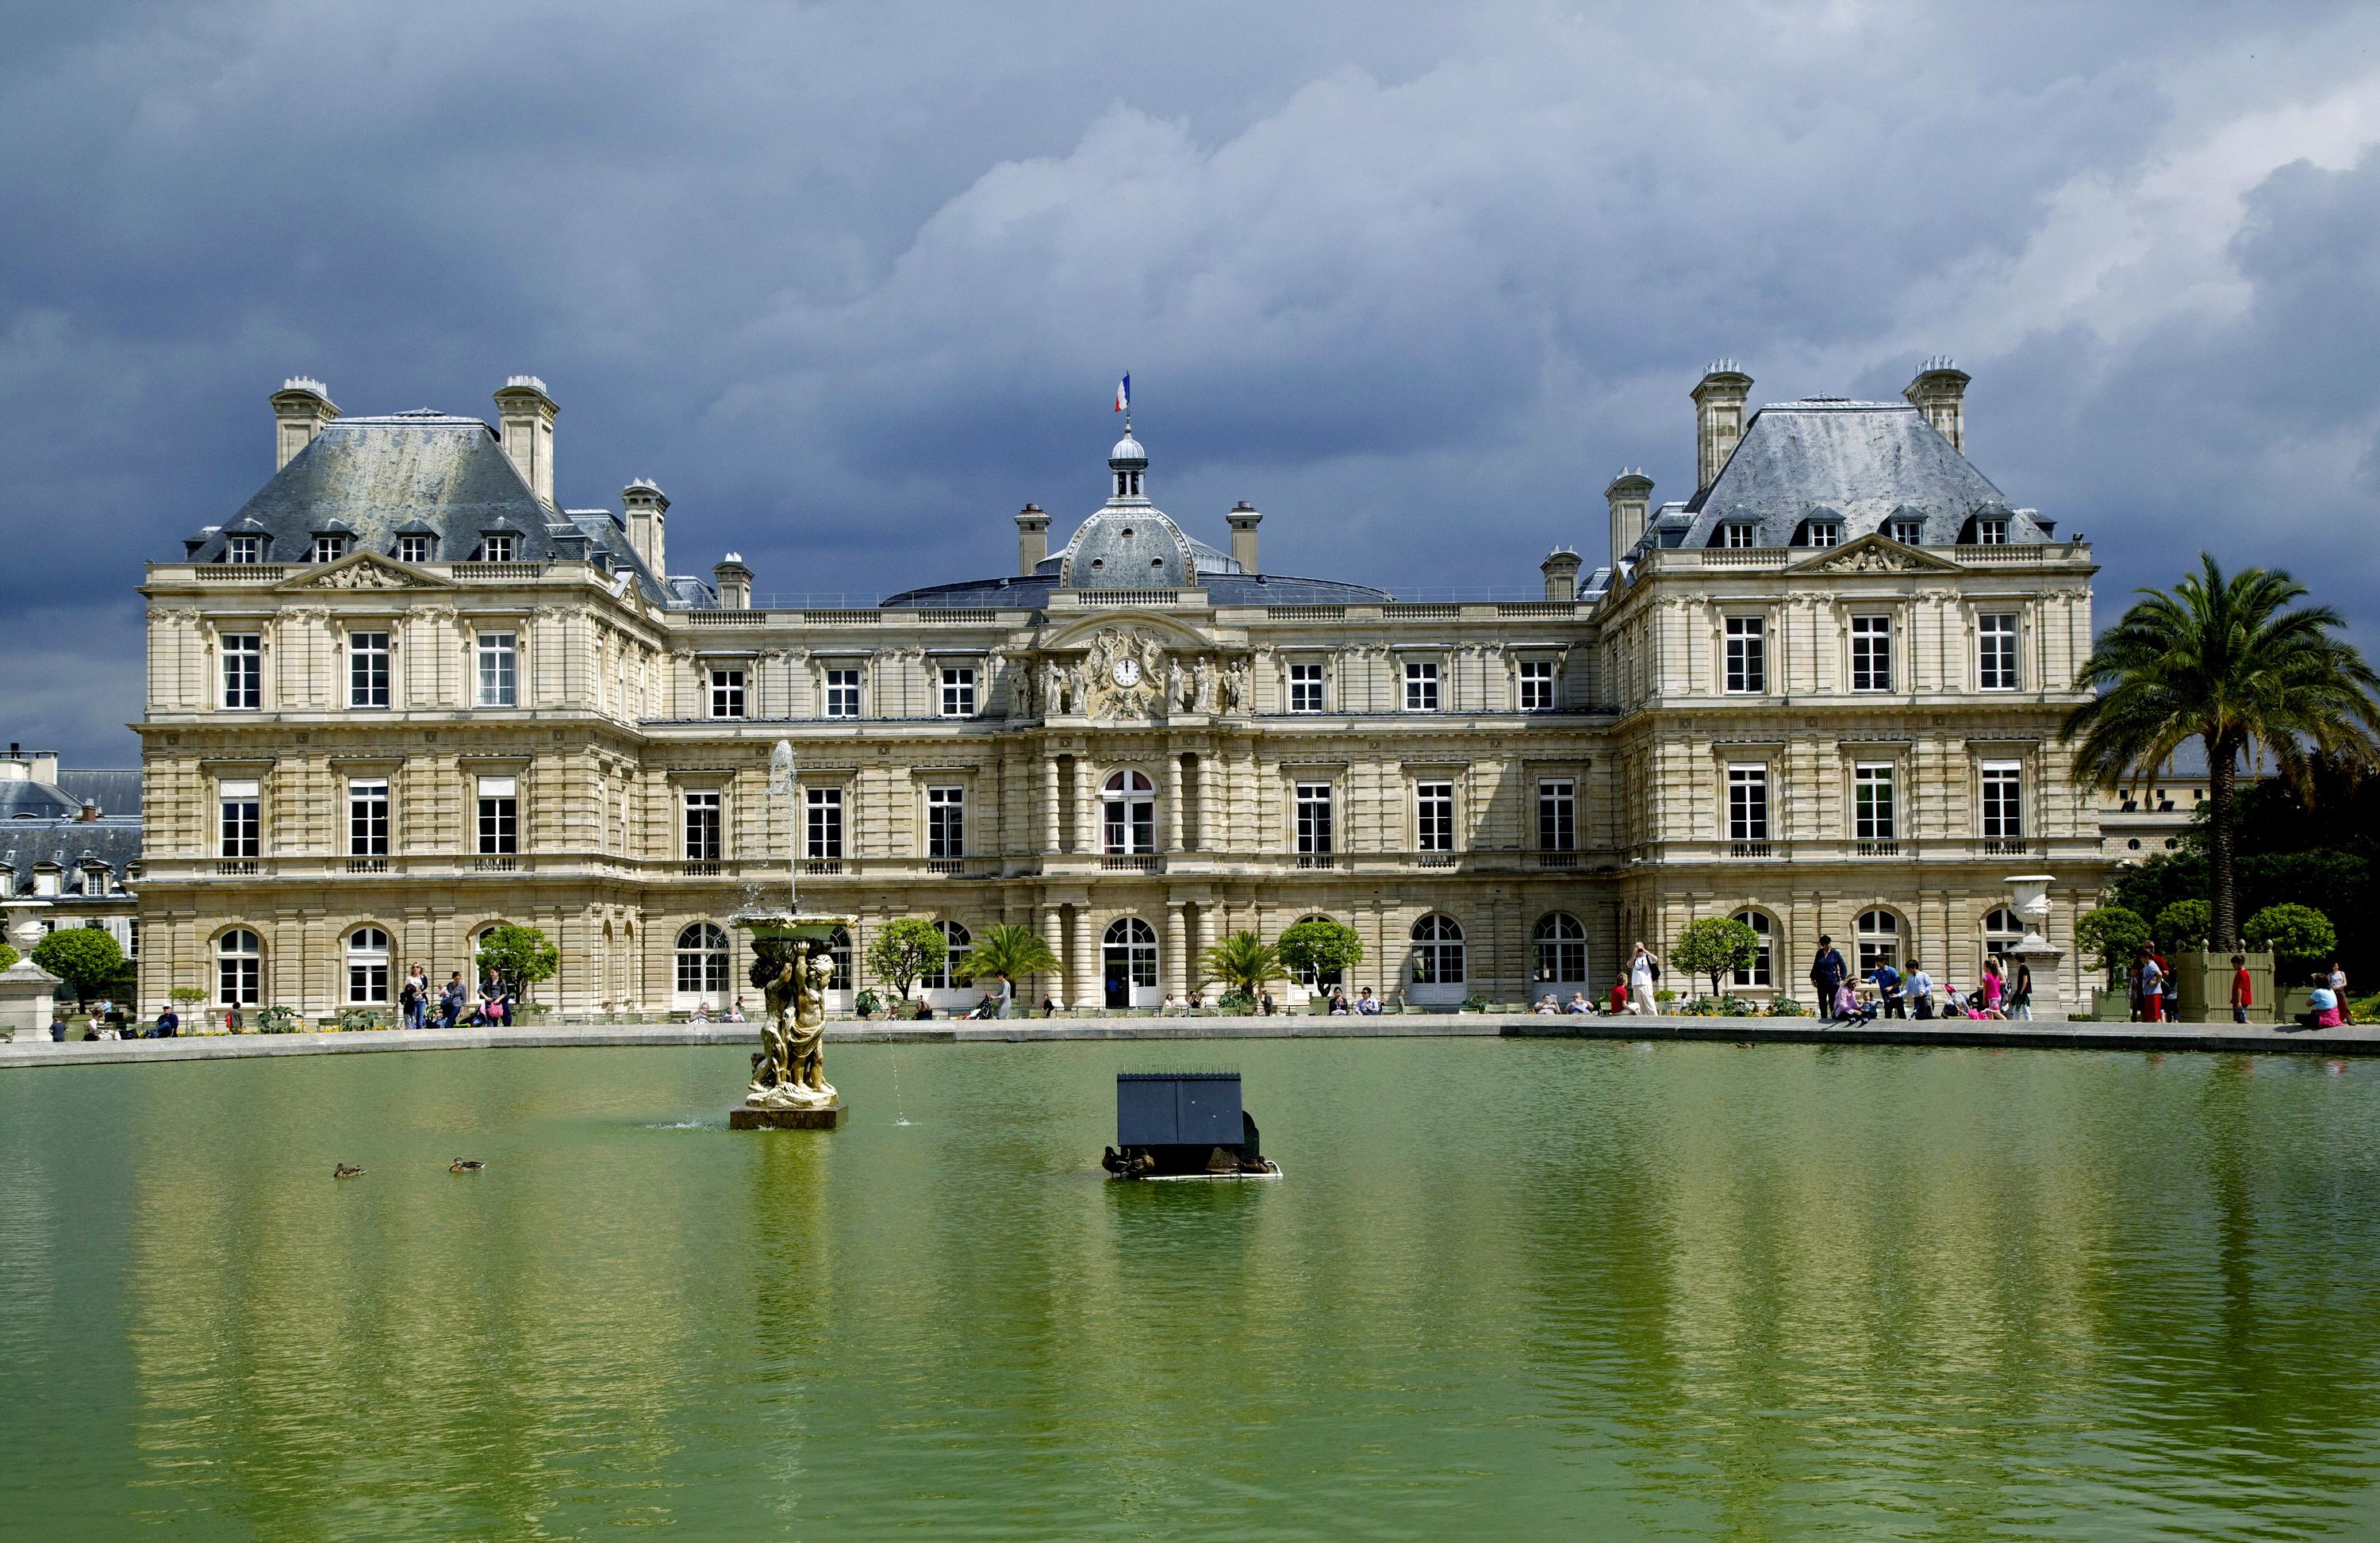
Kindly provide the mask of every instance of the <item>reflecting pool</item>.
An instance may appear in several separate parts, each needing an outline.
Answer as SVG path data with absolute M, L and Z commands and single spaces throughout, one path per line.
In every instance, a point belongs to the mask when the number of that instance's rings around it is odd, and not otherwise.
M 726 1131 L 744 1051 L 671 1049 L 417 1053 L 18 1072 L 0 1075 L 0 1536 L 37 1538 L 586 1538 L 640 1528 L 687 1537 L 2011 1537 L 2380 1536 L 2380 1065 L 2307 1059 L 1555 1041 L 1338 1041 L 832 1047 L 855 1120 L 835 1135 Z M 1240 1068 L 1281 1182 L 1113 1185 L 1098 1171 L 1118 1069 Z

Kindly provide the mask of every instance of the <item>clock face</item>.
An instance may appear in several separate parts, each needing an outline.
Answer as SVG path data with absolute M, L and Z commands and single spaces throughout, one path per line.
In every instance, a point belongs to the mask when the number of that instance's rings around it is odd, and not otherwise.
M 1111 669 L 1111 677 L 1118 686 L 1128 688 L 1135 685 L 1140 678 L 1141 671 L 1137 661 L 1127 657 L 1117 660 Z

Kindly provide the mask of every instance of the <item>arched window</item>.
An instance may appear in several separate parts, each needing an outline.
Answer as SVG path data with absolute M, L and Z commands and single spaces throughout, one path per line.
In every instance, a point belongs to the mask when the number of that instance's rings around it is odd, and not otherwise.
M 1985 958 L 1997 955 L 2002 959 L 2004 967 L 2013 967 L 2010 952 L 2024 935 L 2024 928 L 2021 920 L 2011 909 L 2000 906 L 1988 913 L 1983 920 L 1983 954 Z
M 1110 854 L 1148 854 L 1155 852 L 1155 811 L 1154 785 L 1143 772 L 1127 770 L 1111 773 L 1103 785 L 1103 850 Z
M 1575 916 L 1556 911 L 1538 919 L 1533 933 L 1533 981 L 1541 985 L 1585 985 L 1588 980 L 1585 930 Z
M 1104 933 L 1102 955 L 1106 1004 L 1112 1007 L 1153 1005 L 1158 1002 L 1159 957 L 1156 934 L 1145 920 L 1127 917 L 1112 922 Z
M 1739 988 L 1767 988 L 1774 984 L 1773 958 L 1774 923 L 1767 914 L 1756 910 L 1745 910 L 1736 913 L 1732 918 L 1750 927 L 1757 937 L 1756 950 L 1751 966 L 1733 971 L 1732 983 Z
M 828 952 L 834 972 L 827 989 L 831 990 L 850 991 L 853 988 L 853 948 L 851 935 L 846 928 L 838 925 L 829 936 Z
M 1334 966 L 1321 969 L 1309 969 L 1300 973 L 1299 979 L 1306 987 L 1327 991 L 1330 988 L 1343 986 L 1343 969 Z M 1301 923 L 1332 919 L 1318 914 L 1299 918 Z
M 1900 963 L 1901 935 L 1900 919 L 1892 913 L 1882 909 L 1872 909 L 1859 914 L 1855 928 L 1857 971 L 1864 977 L 1880 964 L 1890 965 L 1899 969 Z
M 219 998 L 225 1006 L 252 1006 L 261 1002 L 261 951 L 260 936 L 249 929 L 232 929 L 220 936 L 216 949 L 219 970 Z
M 722 1006 L 729 989 L 729 942 L 724 929 L 708 921 L 690 925 L 682 929 L 676 940 L 675 994 Z
M 963 962 L 972 946 L 971 933 L 965 926 L 954 921 L 941 921 L 934 924 L 945 940 L 944 955 L 921 976 L 918 983 L 923 988 L 932 990 L 962 989 L 972 985 L 972 977 L 963 974 Z
M 1465 955 L 1463 929 L 1452 917 L 1432 912 L 1416 921 L 1412 929 L 1412 979 L 1416 985 L 1456 986 L 1465 980 Z
M 384 1004 L 389 1001 L 389 966 L 391 948 L 389 935 L 379 928 L 364 927 L 351 933 L 346 940 L 347 1002 L 359 1005 Z

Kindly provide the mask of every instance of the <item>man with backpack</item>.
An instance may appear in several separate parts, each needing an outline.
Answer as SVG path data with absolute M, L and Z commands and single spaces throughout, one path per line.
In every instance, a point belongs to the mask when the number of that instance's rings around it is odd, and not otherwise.
M 1654 990 L 1660 975 L 1660 966 L 1640 940 L 1634 945 L 1629 966 L 1631 1014 L 1637 1015 L 1651 1015 L 1655 1011 Z

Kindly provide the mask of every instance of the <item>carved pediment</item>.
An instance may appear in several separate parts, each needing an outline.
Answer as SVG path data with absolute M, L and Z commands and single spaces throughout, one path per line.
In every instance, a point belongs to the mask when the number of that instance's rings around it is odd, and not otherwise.
M 1839 547 L 1824 549 L 1789 565 L 1787 571 L 1809 574 L 1935 574 L 1957 571 L 1959 565 L 1878 534 L 1870 534 Z
M 449 589 L 456 587 L 449 580 L 375 553 L 359 552 L 333 563 L 308 571 L 275 587 L 280 591 Z

